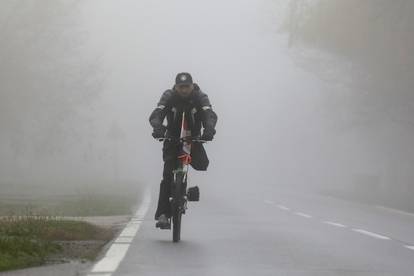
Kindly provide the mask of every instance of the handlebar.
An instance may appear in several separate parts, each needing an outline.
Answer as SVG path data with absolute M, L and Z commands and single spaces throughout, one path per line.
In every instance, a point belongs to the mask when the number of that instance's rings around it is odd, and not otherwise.
M 206 143 L 209 141 L 198 139 L 200 138 L 189 137 L 179 138 L 166 137 L 162 138 L 158 138 L 157 140 L 160 142 L 168 141 L 175 142 L 181 142 L 179 143 L 188 142 L 202 143 Z

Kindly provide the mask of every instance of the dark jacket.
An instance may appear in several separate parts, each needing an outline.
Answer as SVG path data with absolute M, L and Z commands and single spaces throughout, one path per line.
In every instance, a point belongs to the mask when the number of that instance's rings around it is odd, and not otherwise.
M 217 115 L 212 109 L 211 104 L 207 95 L 203 93 L 197 84 L 194 84 L 195 88 L 193 92 L 189 98 L 185 99 L 179 96 L 175 90 L 171 89 L 164 92 L 156 108 L 152 113 L 149 120 L 152 127 L 155 129 L 163 127 L 163 123 L 165 118 L 167 119 L 167 137 L 180 137 L 182 113 L 185 112 L 187 121 L 193 137 L 201 135 L 201 130 L 202 128 L 215 134 L 215 128 L 217 121 Z M 192 166 L 198 170 L 206 170 L 208 166 L 208 158 L 202 145 L 198 143 L 194 143 L 192 150 Z M 171 142 L 165 142 L 163 151 L 164 153 L 164 161 L 174 158 L 176 158 L 176 152 L 177 150 Z

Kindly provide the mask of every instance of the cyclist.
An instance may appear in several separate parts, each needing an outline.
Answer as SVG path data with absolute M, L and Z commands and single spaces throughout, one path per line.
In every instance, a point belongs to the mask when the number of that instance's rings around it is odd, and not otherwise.
M 193 80 L 189 73 L 184 72 L 177 74 L 174 87 L 164 92 L 156 108 L 152 113 L 149 120 L 153 130 L 152 136 L 157 139 L 167 137 L 176 138 L 180 138 L 183 112 L 186 114 L 186 120 L 192 136 L 207 141 L 212 141 L 216 132 L 217 115 L 213 110 L 208 97 Z M 160 185 L 159 200 L 155 217 L 157 228 L 168 229 L 170 225 L 171 212 L 169 199 L 171 195 L 171 183 L 173 180 L 173 171 L 176 167 L 177 157 L 179 150 L 176 143 L 166 140 L 163 146 L 163 155 L 164 165 L 163 178 Z M 209 161 L 206 152 L 201 143 L 193 143 L 191 155 L 192 159 L 191 165 L 194 169 L 204 171 L 208 169 Z M 162 125 L 166 117 L 167 119 L 167 126 Z M 201 133 L 202 127 L 204 131 Z

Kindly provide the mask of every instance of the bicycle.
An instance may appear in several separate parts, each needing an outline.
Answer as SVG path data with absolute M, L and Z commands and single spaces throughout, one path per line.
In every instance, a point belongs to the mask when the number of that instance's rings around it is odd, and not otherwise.
M 158 139 L 159 142 L 168 141 L 177 143 L 177 146 L 183 149 L 181 153 L 178 154 L 177 159 L 177 166 L 173 173 L 174 177 L 172 182 L 170 202 L 172 214 L 172 224 L 173 242 L 179 242 L 181 239 L 181 229 L 182 215 L 184 215 L 187 209 L 187 201 L 194 202 L 199 201 L 200 194 L 198 186 L 187 188 L 188 172 L 191 161 L 191 145 L 194 143 L 204 143 L 208 142 L 195 137 L 187 136 L 189 132 L 186 128 L 185 113 L 183 113 L 182 128 L 180 138 L 175 138 L 167 137 Z

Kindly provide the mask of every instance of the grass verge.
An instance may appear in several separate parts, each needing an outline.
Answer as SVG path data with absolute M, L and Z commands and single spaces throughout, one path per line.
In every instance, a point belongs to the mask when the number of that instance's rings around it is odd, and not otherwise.
M 136 193 L 128 195 L 94 194 L 66 195 L 62 195 L 46 196 L 35 198 L 18 197 L 14 198 L 8 197 L 0 197 L 0 216 L 13 216 L 30 215 L 53 216 L 106 216 L 129 215 L 131 214 L 137 201 L 137 195 Z
M 48 263 L 62 262 L 67 257 L 72 259 L 87 260 L 93 260 L 105 244 L 114 237 L 114 233 L 111 229 L 99 227 L 82 221 L 74 221 L 62 220 L 51 217 L 9 217 L 0 219 L 0 271 L 4 271 L 40 265 Z

